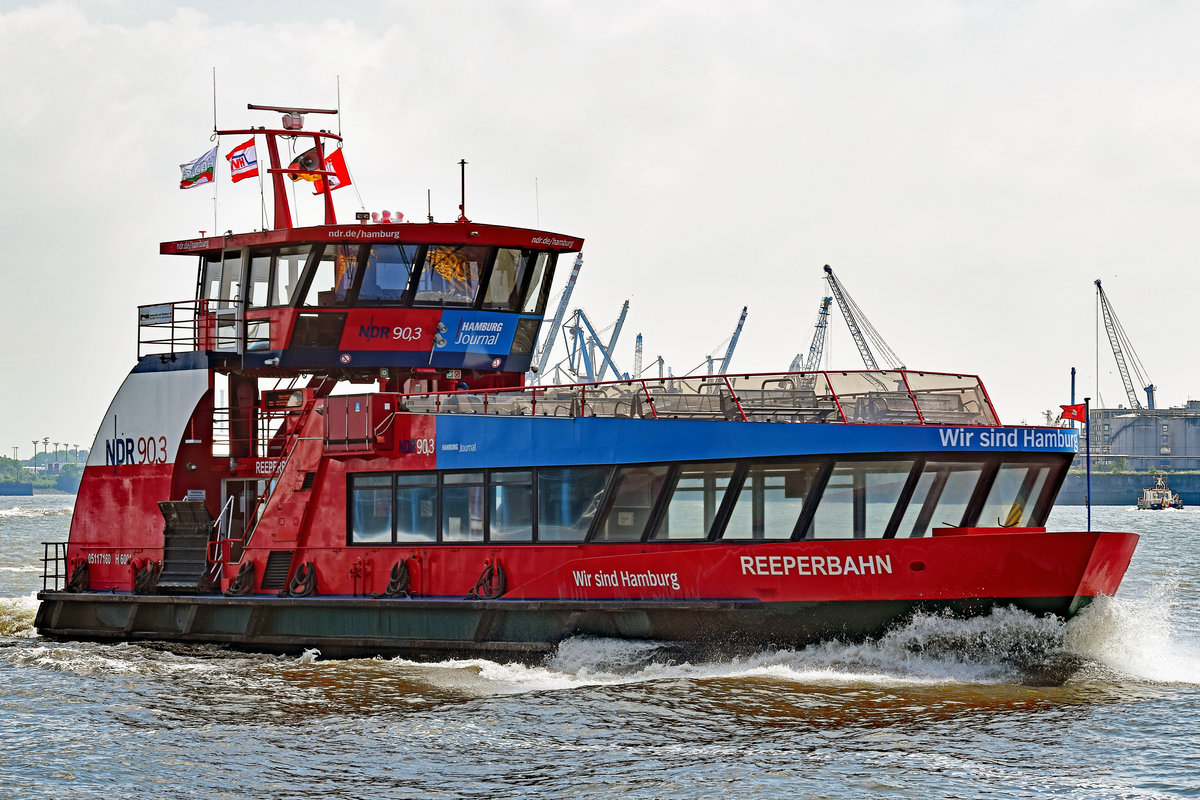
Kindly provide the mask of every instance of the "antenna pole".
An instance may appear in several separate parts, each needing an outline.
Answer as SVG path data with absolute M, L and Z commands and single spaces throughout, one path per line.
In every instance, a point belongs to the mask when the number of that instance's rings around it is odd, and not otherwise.
M 465 213 L 465 167 L 467 163 L 464 158 L 459 160 L 461 182 L 460 189 L 460 203 L 459 207 L 460 213 L 459 222 L 468 222 Z
M 427 219 L 431 224 L 434 220 L 431 210 L 431 190 L 427 188 Z

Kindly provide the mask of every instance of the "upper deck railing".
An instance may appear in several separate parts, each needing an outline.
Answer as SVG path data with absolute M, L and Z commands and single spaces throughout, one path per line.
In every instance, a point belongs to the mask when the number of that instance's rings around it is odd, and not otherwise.
M 502 416 L 598 417 L 656 419 L 722 419 L 731 421 L 888 424 L 909 425 L 1000 425 L 984 387 L 977 376 L 898 370 L 886 371 L 772 373 L 629 380 L 601 383 L 427 394 L 401 395 L 397 401 L 400 413 L 480 414 Z

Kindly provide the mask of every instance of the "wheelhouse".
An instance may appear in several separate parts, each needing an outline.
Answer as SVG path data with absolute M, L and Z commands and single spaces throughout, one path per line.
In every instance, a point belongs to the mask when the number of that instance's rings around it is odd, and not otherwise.
M 332 371 L 369 378 L 426 368 L 521 374 L 529 367 L 559 255 L 579 251 L 582 241 L 529 230 L 459 223 L 447 224 L 369 224 L 337 226 L 164 243 L 163 253 L 199 255 L 195 301 L 142 306 L 139 355 L 192 349 L 212 353 L 218 366 L 267 374 L 301 370 Z

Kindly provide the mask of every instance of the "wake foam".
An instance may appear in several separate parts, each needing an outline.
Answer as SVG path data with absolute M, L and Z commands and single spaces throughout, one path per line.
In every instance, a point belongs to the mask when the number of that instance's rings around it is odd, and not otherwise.
M 35 593 L 31 594 L 25 597 L 6 597 L 0 598 L 0 636 L 5 637 L 31 638 L 38 636 L 33 626 L 38 604 Z
M 0 509 L 0 519 L 9 518 L 32 518 L 55 517 L 70 517 L 73 513 L 73 506 L 54 508 L 41 508 L 21 506 L 15 506 L 7 509 Z
M 1145 596 L 1136 598 L 1100 596 L 1067 626 L 1066 646 L 1072 652 L 1121 675 L 1146 682 L 1200 685 L 1200 648 L 1194 638 L 1190 639 L 1180 630 L 1177 581 L 1169 580 L 1154 584 Z

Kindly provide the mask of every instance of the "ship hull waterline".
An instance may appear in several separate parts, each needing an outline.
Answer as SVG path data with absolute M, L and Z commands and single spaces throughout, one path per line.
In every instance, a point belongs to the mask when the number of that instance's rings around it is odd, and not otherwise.
M 1011 607 L 1039 615 L 1073 616 L 1092 601 L 1092 597 L 973 598 L 956 600 L 769 602 L 754 600 L 672 601 L 504 601 L 327 597 L 303 598 L 232 598 L 42 592 L 36 627 L 47 638 L 109 642 L 163 641 L 190 644 L 214 644 L 246 651 L 295 654 L 314 649 L 330 659 L 379 656 L 433 659 L 464 655 L 534 659 L 553 652 L 562 641 L 572 637 L 600 637 L 661 643 L 686 652 L 735 653 L 764 648 L 799 647 L 821 641 L 859 641 L 877 638 L 920 613 L 966 618 L 986 615 L 996 608 Z
M 903 586 L 841 583 L 829 575 L 807 592 L 794 589 L 796 576 L 758 574 L 773 558 L 735 555 L 759 549 L 700 546 L 686 551 L 603 556 L 586 561 L 603 573 L 617 564 L 669 558 L 681 568 L 726 560 L 740 565 L 740 571 L 715 578 L 706 595 L 687 597 L 571 597 L 563 583 L 529 582 L 496 599 L 421 596 L 400 598 L 327 594 L 304 596 L 193 594 L 42 591 L 35 627 L 42 636 L 103 641 L 163 641 L 218 644 L 245 650 L 291 653 L 317 648 L 326 657 L 395 656 L 434 658 L 457 654 L 541 656 L 569 637 L 590 636 L 668 643 L 692 650 L 733 651 L 770 647 L 796 647 L 824 640 L 862 640 L 880 636 L 918 613 L 944 613 L 959 617 L 983 616 L 999 606 L 1070 619 L 1099 595 L 1114 594 L 1134 552 L 1138 536 L 1125 533 L 995 533 L 980 535 L 950 535 L 921 540 L 847 540 L 820 544 L 823 553 L 858 552 L 863 546 L 880 547 L 906 566 Z M 576 563 L 566 562 L 546 577 L 558 581 Z M 786 597 L 770 597 L 791 586 Z

